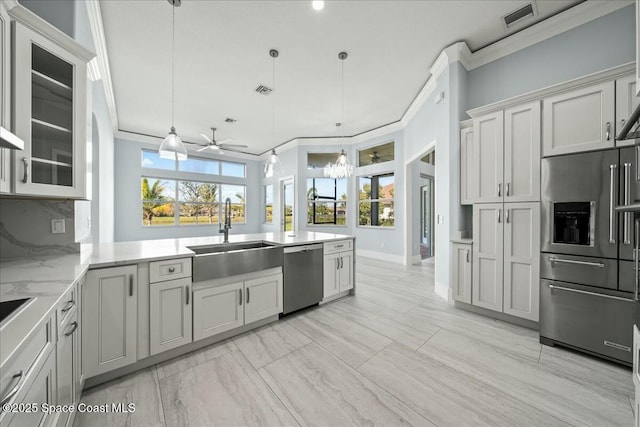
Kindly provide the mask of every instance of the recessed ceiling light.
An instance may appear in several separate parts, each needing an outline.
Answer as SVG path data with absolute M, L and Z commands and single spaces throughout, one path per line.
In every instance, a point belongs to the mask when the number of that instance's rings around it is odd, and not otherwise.
M 322 0 L 316 0 L 312 1 L 312 6 L 314 10 L 319 11 L 323 9 L 324 7 L 324 3 L 326 3 Z

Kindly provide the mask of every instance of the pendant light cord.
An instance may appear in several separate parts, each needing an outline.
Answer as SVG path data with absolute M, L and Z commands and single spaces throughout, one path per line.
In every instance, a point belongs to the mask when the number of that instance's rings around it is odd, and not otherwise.
M 174 127 L 174 121 L 175 99 L 175 5 L 173 5 L 172 10 L 172 120 L 171 118 L 172 127 Z
M 342 139 L 344 142 L 344 132 L 345 134 L 344 127 L 344 59 L 341 59 L 341 103 L 342 101 L 341 108 L 341 128 Z
M 275 70 L 275 66 L 276 58 L 274 55 L 272 58 L 272 79 L 273 93 L 272 120 L 272 136 L 274 148 L 276 143 L 275 126 L 275 114 L 276 96 L 277 90 L 276 92 Z

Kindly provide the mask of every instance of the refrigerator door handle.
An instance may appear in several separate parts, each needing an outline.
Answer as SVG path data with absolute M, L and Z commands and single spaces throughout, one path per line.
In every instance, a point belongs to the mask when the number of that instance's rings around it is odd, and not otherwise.
M 631 171 L 632 163 L 624 163 L 624 182 L 623 201 L 625 206 L 630 205 L 631 181 Z M 631 228 L 632 212 L 625 212 L 623 215 L 623 244 L 630 245 L 631 243 Z
M 613 163 L 610 167 L 610 186 L 609 215 L 609 243 L 614 244 L 616 243 L 616 239 L 615 235 L 616 231 L 616 224 L 615 201 L 615 184 L 617 165 Z

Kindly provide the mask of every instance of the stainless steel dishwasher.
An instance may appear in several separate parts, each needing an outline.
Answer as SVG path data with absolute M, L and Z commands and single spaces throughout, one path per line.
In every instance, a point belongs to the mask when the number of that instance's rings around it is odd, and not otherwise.
M 323 297 L 323 244 L 313 244 L 311 245 L 284 247 L 284 309 L 283 314 L 287 314 L 319 303 Z

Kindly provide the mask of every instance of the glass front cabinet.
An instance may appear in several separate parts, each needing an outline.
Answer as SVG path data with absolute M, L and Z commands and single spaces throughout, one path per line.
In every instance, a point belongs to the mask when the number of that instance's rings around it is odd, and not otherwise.
M 13 54 L 14 108 L 13 113 L 15 133 L 25 141 L 25 149 L 14 153 L 13 170 L 14 193 L 20 195 L 59 197 L 77 199 L 86 198 L 87 176 L 87 145 L 90 128 L 89 99 L 90 94 L 87 77 L 87 58 L 83 58 L 49 38 L 18 22 L 13 22 Z

